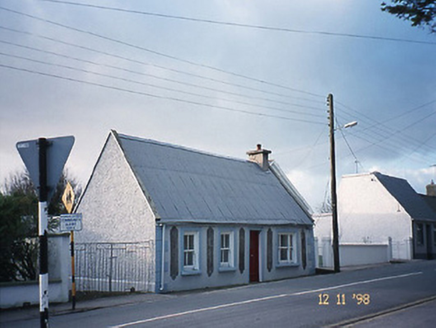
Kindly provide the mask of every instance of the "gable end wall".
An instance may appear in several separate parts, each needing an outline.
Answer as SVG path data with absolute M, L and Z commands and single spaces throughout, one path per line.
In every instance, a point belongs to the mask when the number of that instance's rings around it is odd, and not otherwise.
M 155 237 L 155 218 L 120 148 L 112 135 L 110 135 L 100 157 L 76 212 L 83 214 L 83 230 L 75 235 L 78 242 L 131 242 L 154 241 Z
M 338 194 L 338 206 L 339 228 L 340 241 L 343 243 L 387 243 L 389 237 L 391 237 L 393 242 L 404 242 L 409 240 L 412 236 L 412 225 L 410 216 L 399 203 L 385 188 L 377 178 L 371 174 L 343 177 L 340 184 Z

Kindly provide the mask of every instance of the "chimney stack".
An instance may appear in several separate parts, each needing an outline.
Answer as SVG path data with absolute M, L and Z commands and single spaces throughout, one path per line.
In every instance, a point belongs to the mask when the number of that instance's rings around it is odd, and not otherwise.
M 262 170 L 267 171 L 269 168 L 269 158 L 268 158 L 271 151 L 269 150 L 262 149 L 262 148 L 261 144 L 257 144 L 257 148 L 256 150 L 252 150 L 247 152 L 250 161 L 258 163 Z
M 432 179 L 430 184 L 426 186 L 427 194 L 427 196 L 431 196 L 436 197 L 436 185 Z

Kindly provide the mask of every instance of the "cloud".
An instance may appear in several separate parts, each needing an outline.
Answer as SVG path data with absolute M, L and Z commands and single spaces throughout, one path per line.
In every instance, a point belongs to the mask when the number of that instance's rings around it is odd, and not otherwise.
M 21 44 L 143 73 L 155 74 L 164 79 L 178 79 L 180 83 L 159 80 L 149 77 L 2 44 L 2 51 L 52 63 L 73 66 L 85 71 L 92 71 L 206 96 L 200 97 L 95 75 L 2 56 L 2 64 L 63 76 L 65 80 L 1 67 L 0 112 L 0 179 L 23 165 L 14 147 L 17 141 L 47 136 L 76 135 L 76 143 L 66 166 L 85 184 L 110 129 L 115 129 L 122 133 L 169 142 L 223 155 L 245 158 L 245 151 L 260 143 L 273 151 L 273 156 L 313 208 L 322 203 L 329 177 L 327 118 L 325 99 L 328 93 L 333 93 L 337 102 L 335 109 L 339 124 L 359 120 L 358 126 L 345 132 L 347 140 L 364 168 L 378 166 L 383 174 L 391 172 L 411 179 L 413 185 L 423 184 L 435 172 L 427 169 L 434 161 L 436 140 L 429 138 L 434 131 L 434 116 L 425 117 L 436 109 L 434 104 L 415 111 L 411 110 L 432 100 L 436 86 L 436 61 L 431 51 L 434 46 L 306 33 L 288 33 L 167 19 L 33 1 L 5 1 L 5 6 L 99 34 L 133 45 L 129 46 L 0 11 L 2 24 L 119 56 L 115 58 L 100 53 L 26 35 L 0 30 L 0 38 Z M 427 34 L 381 12 L 378 3 L 359 1 L 350 2 L 313 0 L 300 2 L 280 1 L 271 3 L 255 1 L 191 1 L 182 3 L 171 1 L 124 3 L 112 1 L 105 5 L 186 16 L 311 31 L 321 31 L 427 40 L 433 40 Z M 342 174 L 355 173 L 355 161 L 341 135 L 336 133 L 338 181 Z M 225 107 L 285 117 L 312 120 L 312 123 L 245 114 L 216 107 Z M 181 59 L 176 60 L 139 49 L 144 48 Z M 176 98 L 210 105 L 204 106 L 169 99 Z M 187 84 L 195 84 L 216 90 L 193 88 Z M 98 87 L 83 82 L 103 84 L 111 88 Z M 150 93 L 164 98 L 149 97 L 138 93 Z M 139 64 L 135 60 L 169 68 Z M 395 118 L 408 111 L 412 111 L 399 119 Z M 120 91 L 113 88 L 122 88 L 133 92 Z M 301 114 L 289 113 L 285 110 L 296 111 Z M 213 65 L 217 70 L 204 67 Z M 184 60 L 200 64 L 187 64 Z M 70 77 L 84 82 L 71 81 Z M 240 102 L 253 103 L 255 107 Z M 376 125 L 387 120 L 386 125 Z

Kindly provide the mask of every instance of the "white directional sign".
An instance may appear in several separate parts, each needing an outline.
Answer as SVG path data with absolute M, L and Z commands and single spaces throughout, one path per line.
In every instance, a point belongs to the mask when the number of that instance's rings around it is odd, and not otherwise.
M 48 201 L 50 200 L 54 193 L 65 163 L 69 155 L 75 140 L 73 136 L 67 136 L 65 137 L 59 137 L 46 139 L 48 144 L 47 151 L 47 173 Z M 39 179 L 40 178 L 38 144 L 38 140 L 31 140 L 27 141 L 17 142 L 16 147 L 29 173 L 34 186 L 38 190 L 40 182 Z
M 73 214 L 61 214 L 60 219 L 60 228 L 61 232 L 72 231 L 78 231 L 82 230 L 82 214 L 80 213 L 77 213 Z

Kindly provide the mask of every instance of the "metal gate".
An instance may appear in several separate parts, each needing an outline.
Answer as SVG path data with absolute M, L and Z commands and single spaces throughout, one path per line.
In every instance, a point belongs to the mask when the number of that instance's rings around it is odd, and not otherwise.
M 154 246 L 152 241 L 132 243 L 79 243 L 75 244 L 75 278 L 77 291 L 121 292 L 128 291 L 154 291 Z

